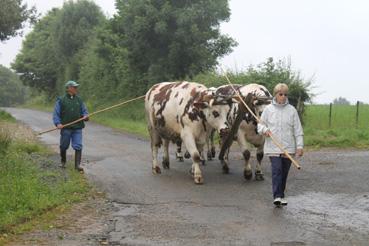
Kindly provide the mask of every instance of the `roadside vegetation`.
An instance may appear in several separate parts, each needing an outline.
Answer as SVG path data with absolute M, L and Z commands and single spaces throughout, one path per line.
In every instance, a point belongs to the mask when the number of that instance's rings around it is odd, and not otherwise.
M 52 212 L 52 214 L 66 209 L 73 204 L 84 200 L 89 192 L 90 188 L 85 178 L 71 168 L 64 171 L 57 167 L 57 159 L 52 152 L 38 142 L 31 130 L 22 125 L 18 124 L 8 113 L 0 110 L 0 246 L 16 234 L 22 233 L 33 228 L 34 224 L 30 225 L 30 222 L 43 215 Z M 48 218 L 52 219 L 50 213 L 44 220 Z

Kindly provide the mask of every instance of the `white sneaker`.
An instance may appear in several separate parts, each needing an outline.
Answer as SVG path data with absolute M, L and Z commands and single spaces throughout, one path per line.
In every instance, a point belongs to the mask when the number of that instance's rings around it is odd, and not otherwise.
M 287 206 L 288 203 L 286 199 L 285 198 L 281 198 L 281 203 L 279 203 L 283 206 Z
M 282 199 L 278 197 L 274 199 L 273 204 L 277 206 L 280 206 L 281 205 L 281 201 Z

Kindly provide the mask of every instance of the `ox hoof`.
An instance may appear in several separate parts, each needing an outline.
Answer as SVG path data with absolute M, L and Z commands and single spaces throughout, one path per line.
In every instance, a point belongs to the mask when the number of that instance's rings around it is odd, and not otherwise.
M 194 180 L 195 184 L 203 184 L 203 180 L 202 176 L 196 176 L 198 177 L 194 177 Z
M 213 148 L 212 146 L 211 151 L 212 158 L 215 158 L 216 156 L 216 151 L 214 146 Z
M 223 165 L 222 170 L 224 175 L 225 174 L 229 174 L 229 169 L 228 165 Z
M 157 166 L 152 169 L 153 174 L 161 174 L 161 170 L 159 166 Z
M 258 171 L 260 172 L 255 172 L 255 180 L 259 181 L 263 181 L 264 180 L 264 176 L 262 172 Z
M 252 171 L 250 170 L 244 170 L 244 178 L 247 180 L 251 180 L 252 178 Z
M 169 160 L 165 159 L 162 161 L 162 165 L 164 169 L 169 169 L 170 167 L 170 165 Z
M 187 150 L 184 155 L 184 158 L 188 159 L 192 157 L 191 156 L 189 152 Z

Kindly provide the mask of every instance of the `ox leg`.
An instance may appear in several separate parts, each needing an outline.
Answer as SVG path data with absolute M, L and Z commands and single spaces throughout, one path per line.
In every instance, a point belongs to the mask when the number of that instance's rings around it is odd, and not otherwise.
M 228 158 L 230 150 L 230 147 L 225 151 L 223 159 L 221 160 L 222 170 L 224 174 L 228 174 L 229 172 Z M 220 141 L 220 146 L 223 146 L 223 142 L 221 138 Z
M 197 145 L 197 149 L 199 150 L 201 163 L 204 167 L 206 163 L 204 155 L 204 149 L 203 145 Z
M 250 158 L 251 154 L 247 147 L 247 144 L 245 136 L 242 131 L 238 131 L 238 135 L 237 140 L 241 149 L 245 162 L 244 173 L 244 177 L 246 180 L 250 180 L 252 177 L 252 171 L 250 162 Z
M 196 146 L 196 144 L 194 138 L 189 134 L 187 135 L 185 135 L 182 137 L 185 145 L 192 158 L 193 163 L 192 166 L 192 171 L 194 179 L 195 184 L 202 184 L 203 182 L 202 171 L 201 173 L 200 165 L 201 159 L 200 154 Z
M 164 169 L 169 169 L 170 165 L 169 158 L 169 142 L 170 144 L 169 140 L 164 140 L 164 154 L 163 158 L 162 165 Z
M 210 135 L 207 141 L 207 158 L 210 162 L 214 157 L 215 159 L 216 151 L 215 152 L 214 138 L 215 130 L 212 130 Z
M 229 174 L 229 163 L 228 158 L 230 150 L 230 148 L 228 148 L 224 156 L 224 160 L 221 161 L 222 165 L 222 169 L 224 174 Z
M 177 147 L 176 158 L 179 162 L 183 162 L 184 160 L 182 153 L 182 143 L 181 141 L 177 141 L 176 143 Z
M 161 172 L 161 170 L 158 164 L 158 150 L 160 147 L 162 143 L 161 137 L 159 135 L 155 130 L 149 127 L 149 131 L 151 139 L 151 143 L 152 159 L 152 170 L 153 174 L 160 174 Z
M 264 175 L 261 169 L 261 163 L 264 156 L 263 145 L 259 147 L 258 146 L 257 153 L 257 161 L 255 173 L 255 178 L 257 181 L 261 181 L 264 180 Z

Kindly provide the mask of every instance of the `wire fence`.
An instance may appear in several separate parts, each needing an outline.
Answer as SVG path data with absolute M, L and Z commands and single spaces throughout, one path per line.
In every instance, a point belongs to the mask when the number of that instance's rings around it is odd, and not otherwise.
M 350 128 L 369 128 L 369 105 L 362 103 L 358 101 L 355 105 L 346 105 L 332 104 L 324 105 L 307 105 L 306 110 L 304 116 L 304 120 L 305 126 L 322 130 L 327 129 L 334 129 L 341 128 L 339 129 Z

